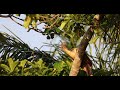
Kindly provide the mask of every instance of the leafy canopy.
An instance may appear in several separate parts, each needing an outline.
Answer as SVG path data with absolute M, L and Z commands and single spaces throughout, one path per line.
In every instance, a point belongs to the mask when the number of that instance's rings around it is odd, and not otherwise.
M 39 33 L 42 33 L 42 35 L 45 35 L 47 39 L 53 39 L 55 35 L 59 36 L 62 40 L 66 41 L 69 48 L 72 48 L 77 46 L 80 42 L 84 34 L 87 30 L 88 27 L 92 24 L 92 20 L 95 14 L 23 14 L 25 15 L 25 19 L 21 19 L 22 14 L 11 14 L 7 16 L 16 22 L 16 18 L 17 19 L 24 22 L 21 25 L 18 21 L 17 23 L 22 26 L 26 28 L 28 32 L 31 30 L 33 30 Z M 102 72 L 106 75 L 105 72 L 109 71 L 110 73 L 109 75 L 120 75 L 120 54 L 119 56 L 120 50 L 120 23 L 120 15 L 118 14 L 104 14 L 102 21 L 100 21 L 99 27 L 94 30 L 95 34 L 94 35 L 89 43 L 88 50 L 88 54 L 91 59 L 93 63 L 93 66 L 95 71 Z M 60 55 L 58 57 L 58 60 L 64 60 L 66 59 L 71 60 L 56 46 L 54 46 L 56 51 L 54 52 Z M 0 42 L 2 42 L 1 47 L 1 53 L 3 50 L 3 43 L 4 45 L 10 40 L 8 40 L 1 35 L 0 36 Z M 62 62 L 58 64 L 53 65 L 58 69 L 59 68 L 60 70 L 58 71 L 64 70 L 60 67 L 55 65 L 57 65 L 62 64 Z M 45 24 L 43 28 L 43 30 L 39 29 L 39 25 L 43 24 L 44 23 Z M 30 50 L 29 47 L 23 44 L 23 48 L 24 47 L 27 47 L 28 50 Z M 8 48 L 5 50 L 9 50 Z M 8 47 L 10 44 L 8 45 L 7 43 Z M 21 44 L 22 46 L 22 43 L 20 43 Z M 8 52 L 4 53 L 5 54 Z M 110 74 L 113 73 L 115 74 Z

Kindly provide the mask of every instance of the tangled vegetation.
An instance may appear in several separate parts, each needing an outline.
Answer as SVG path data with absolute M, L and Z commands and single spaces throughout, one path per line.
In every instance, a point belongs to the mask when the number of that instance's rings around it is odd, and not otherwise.
M 5 33 L 0 33 L 0 54 L 1 58 L 0 63 L 0 75 L 3 76 L 68 76 L 70 71 L 72 62 L 70 57 L 66 54 L 59 48 L 59 44 L 55 45 L 51 45 L 55 48 L 55 50 L 50 52 L 50 53 L 43 51 L 38 50 L 40 49 L 34 50 L 32 49 L 25 43 L 19 38 L 11 36 Z M 26 18 L 22 19 L 21 20 L 21 15 L 24 15 L 22 14 L 10 14 L 6 15 L 0 14 L 0 17 L 6 18 L 10 18 L 16 23 L 26 28 L 29 33 L 32 29 L 33 30 L 44 35 L 48 39 L 52 39 L 56 38 L 53 36 L 58 36 L 67 43 L 67 47 L 70 49 L 77 47 L 80 43 L 89 26 L 93 24 L 93 18 L 96 14 L 24 14 Z M 103 18 L 97 26 L 94 30 L 94 34 L 92 37 L 86 50 L 87 54 L 90 58 L 93 64 L 92 70 L 93 72 L 93 76 L 120 76 L 120 15 L 118 14 L 102 14 Z M 80 67 L 80 71 L 78 75 L 79 76 L 86 76 L 86 73 Z M 45 25 L 42 30 L 38 28 L 38 24 L 39 25 L 44 23 Z M 23 22 L 24 23 L 17 22 L 17 19 Z

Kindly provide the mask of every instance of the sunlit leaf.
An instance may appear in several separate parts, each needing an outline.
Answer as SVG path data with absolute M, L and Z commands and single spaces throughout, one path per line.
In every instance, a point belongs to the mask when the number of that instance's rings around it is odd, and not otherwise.
M 100 29 L 94 29 L 94 31 L 97 35 L 101 35 L 102 34 L 102 30 Z
M 73 35 L 72 35 L 68 33 L 67 35 L 71 38 L 73 38 Z
M 35 21 L 34 19 L 32 22 L 32 27 L 36 28 L 37 26 L 36 22 Z
M 61 24 L 60 29 L 62 30 L 65 26 L 69 20 L 65 21 L 64 20 Z
M 16 16 L 20 16 L 20 14 L 16 14 Z
M 41 66 L 43 64 L 43 60 L 40 60 L 35 63 Z
M 28 15 L 24 21 L 24 24 L 23 24 L 25 28 L 28 28 L 31 22 L 31 17 L 29 16 Z
M 36 14 L 35 17 L 36 15 L 36 19 L 40 19 L 40 14 Z
M 11 72 L 13 72 L 15 68 L 19 62 L 15 61 L 14 62 L 12 58 L 10 58 L 9 57 L 8 62 Z
M 2 68 L 7 72 L 11 71 L 10 70 L 10 69 L 7 65 L 3 64 L 0 64 L 1 69 Z
M 100 36 L 96 36 L 92 38 L 89 43 L 92 44 L 94 44 L 97 40 L 99 37 Z
M 54 68 L 56 68 L 59 72 L 63 70 L 63 68 L 65 65 L 63 64 L 66 64 L 62 61 L 60 61 L 55 63 L 54 64 Z
M 26 59 L 21 61 L 20 62 L 19 66 L 23 68 L 24 68 L 25 65 L 27 61 Z
M 49 68 L 46 68 L 42 73 L 42 75 L 44 75 L 48 72 L 46 71 L 49 71 Z
M 59 33 L 60 33 L 60 29 L 58 28 L 56 28 L 56 32 Z
M 68 60 L 65 61 L 67 65 L 71 67 L 72 63 Z

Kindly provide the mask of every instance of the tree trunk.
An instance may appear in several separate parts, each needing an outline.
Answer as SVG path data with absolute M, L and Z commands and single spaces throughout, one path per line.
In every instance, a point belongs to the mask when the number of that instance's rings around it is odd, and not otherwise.
M 80 69 L 81 63 L 83 59 L 84 54 L 87 46 L 92 37 L 94 32 L 93 31 L 91 25 L 90 27 L 86 33 L 84 34 L 83 39 L 82 39 L 80 44 L 77 50 L 77 54 L 76 52 L 75 58 L 72 64 L 71 70 L 69 76 L 77 76 L 78 73 Z
M 89 45 L 89 42 L 91 39 L 94 33 L 94 30 L 93 30 L 95 26 L 94 25 L 96 25 L 97 22 L 97 26 L 98 25 L 100 18 L 100 14 L 96 14 L 93 19 L 93 25 L 91 25 L 90 27 L 84 35 L 82 40 L 81 41 L 77 50 L 77 52 L 75 56 L 74 60 L 72 64 L 71 70 L 69 76 L 77 76 L 80 69 L 81 63 L 83 59 L 84 61 L 83 55 L 84 57 L 85 51 L 86 50 L 88 43 Z

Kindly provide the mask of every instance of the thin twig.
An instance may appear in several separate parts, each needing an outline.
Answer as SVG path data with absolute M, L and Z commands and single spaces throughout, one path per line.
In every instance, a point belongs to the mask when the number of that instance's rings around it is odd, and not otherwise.
M 20 20 L 24 21 L 24 19 L 19 18 L 13 15 L 12 17 L 13 17 Z
M 23 26 L 23 25 L 14 20 L 11 16 L 10 18 L 12 21 L 13 19 L 13 21 L 21 26 Z
M 44 29 L 50 28 L 48 29 L 50 29 L 55 25 L 59 18 L 59 15 L 55 15 L 58 16 L 56 20 L 49 26 L 44 27 Z
M 16 35 L 9 29 L 5 26 L 3 24 L 3 26 L 15 36 L 24 43 L 24 41 L 22 40 Z

